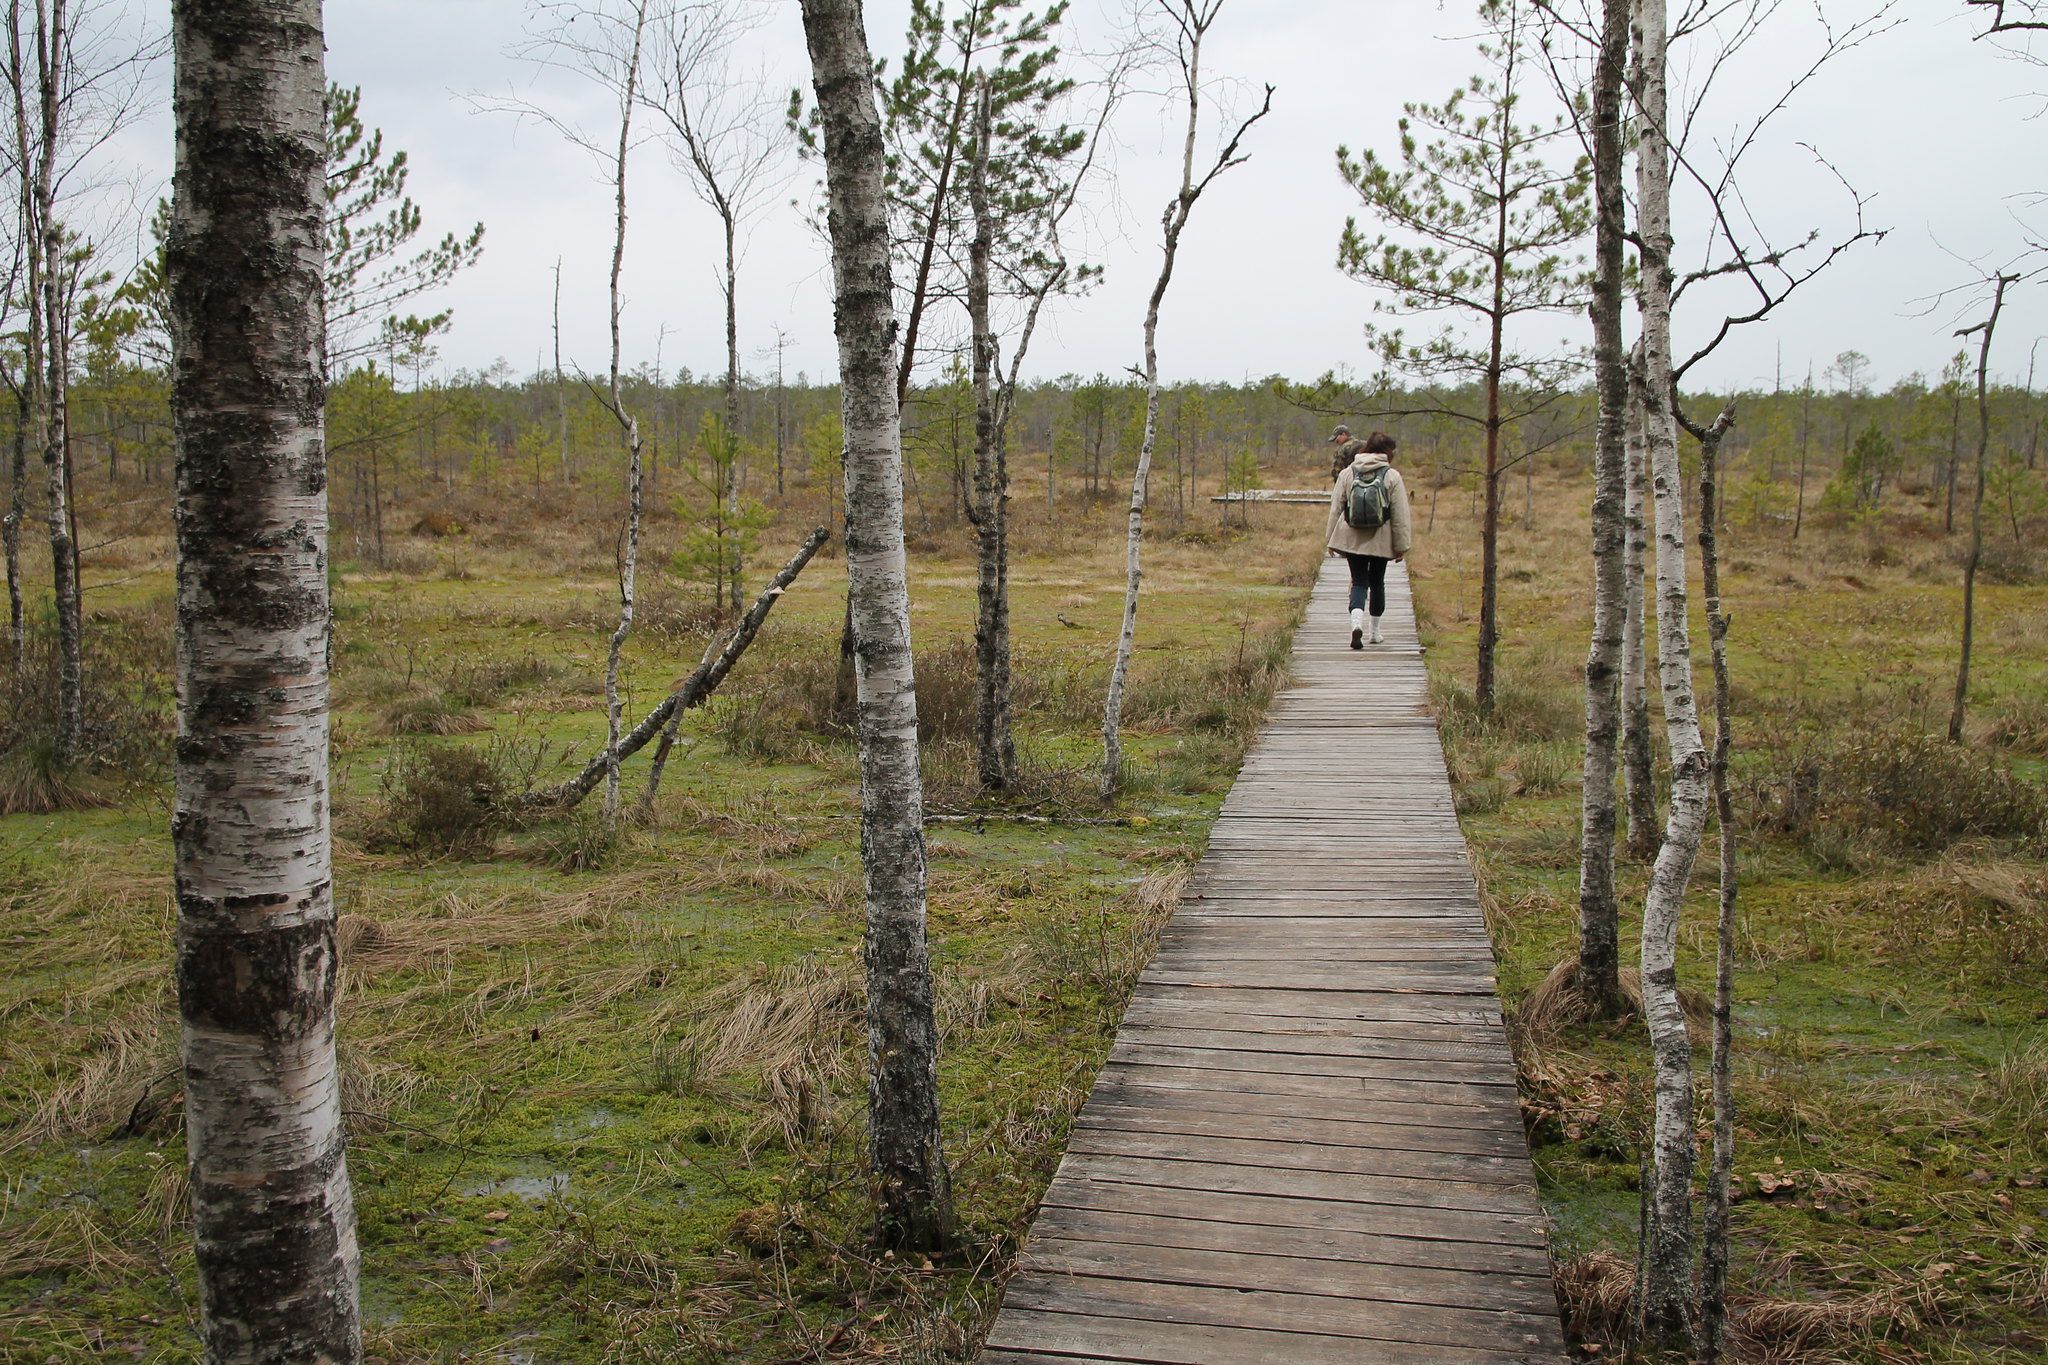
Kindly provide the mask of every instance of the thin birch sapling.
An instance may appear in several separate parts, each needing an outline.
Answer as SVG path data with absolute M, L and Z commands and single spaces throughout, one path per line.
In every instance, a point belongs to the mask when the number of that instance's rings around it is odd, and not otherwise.
M 812 64 L 826 172 L 845 441 L 846 553 L 855 656 L 867 929 L 864 946 L 869 1040 L 869 1136 L 881 1241 L 892 1247 L 932 1251 L 950 1243 L 954 1231 L 950 1183 L 942 1151 L 937 1074 L 938 1039 L 926 928 L 926 866 L 903 518 L 903 474 L 889 219 L 884 188 L 885 144 L 860 0 L 802 0 L 802 16 Z
M 1983 551 L 1983 507 L 1987 482 L 1987 458 L 1990 436 L 1990 414 L 1988 380 L 1988 358 L 2008 290 L 2026 277 L 2020 273 L 1999 271 L 1987 280 L 1992 292 L 1984 320 L 1956 331 L 1958 338 L 1977 337 L 1976 387 L 1979 424 L 1975 485 L 1972 498 L 1970 547 L 1965 561 L 1960 642 L 1956 682 L 1947 736 L 1952 743 L 1962 743 L 1969 688 L 1975 625 L 1975 588 Z
M 644 96 L 663 122 L 671 160 L 684 173 L 694 193 L 718 214 L 723 235 L 723 268 L 719 283 L 725 310 L 724 428 L 737 451 L 742 431 L 738 309 L 738 272 L 744 226 L 773 201 L 786 179 L 777 105 L 764 72 L 751 77 L 737 69 L 733 48 L 759 23 L 759 12 L 738 0 L 712 0 L 680 6 L 665 5 L 652 17 L 650 70 Z M 743 559 L 739 540 L 731 541 L 726 575 L 727 605 L 735 617 L 741 611 Z M 738 517 L 744 474 L 740 459 L 725 461 L 722 496 L 728 517 Z
M 322 350 L 323 54 L 320 0 L 180 0 L 173 8 L 176 143 L 175 204 L 168 259 L 177 485 L 177 655 L 179 719 L 172 832 L 178 913 L 176 957 L 191 1207 L 200 1285 L 199 1329 L 209 1361 L 362 1360 L 356 1239 L 335 1048 L 336 941 L 330 840 L 327 533 Z
M 1223 145 L 1208 170 L 1198 176 L 1196 160 L 1203 90 L 1201 62 L 1202 43 L 1221 11 L 1224 0 L 1156 0 L 1174 29 L 1173 51 L 1178 63 L 1187 110 L 1179 189 L 1162 214 L 1163 244 L 1161 269 L 1149 298 L 1143 333 L 1145 401 L 1142 437 L 1128 512 L 1125 595 L 1119 637 L 1104 709 L 1104 753 L 1098 793 L 1106 803 L 1114 798 L 1120 786 L 1123 766 L 1120 720 L 1134 640 L 1140 589 L 1143 524 L 1151 460 L 1156 446 L 1159 406 L 1158 332 L 1160 310 L 1173 275 L 1180 241 L 1196 203 L 1218 176 L 1247 159 L 1238 151 L 1247 132 L 1271 111 L 1274 86 L 1266 85 L 1260 108 L 1240 123 Z
M 513 55 L 535 66 L 565 71 L 597 87 L 606 106 L 617 113 L 617 126 L 589 132 L 571 120 L 524 99 L 471 99 L 477 107 L 538 120 L 604 165 L 613 198 L 613 227 L 608 290 L 609 362 L 607 381 L 598 398 L 618 429 L 627 467 L 627 509 L 619 539 L 619 621 L 608 637 L 605 682 L 606 735 L 603 828 L 607 838 L 616 837 L 620 797 L 621 694 L 619 680 L 623 650 L 633 626 L 643 505 L 643 436 L 637 417 L 625 405 L 622 380 L 621 285 L 628 224 L 628 170 L 634 144 L 634 112 L 642 102 L 641 77 L 649 22 L 662 0 L 536 0 L 529 12 L 529 36 Z
M 1713 1142 L 1712 1165 L 1703 1209 L 1699 1317 L 1699 1348 L 1702 1365 L 1716 1365 L 1727 1353 L 1730 1220 L 1735 1132 L 1735 1100 L 1733 1086 L 1733 997 L 1738 889 L 1738 849 L 1729 767 L 1732 745 L 1732 695 L 1727 649 L 1730 620 L 1724 606 L 1720 581 L 1718 472 L 1721 446 L 1736 417 L 1732 400 L 1706 429 L 1679 417 L 1698 443 L 1700 455 L 1700 526 L 1698 537 L 1714 684 L 1716 730 L 1710 767 L 1718 842 L 1720 880 L 1716 926 L 1716 956 L 1710 1072 Z
M 1667 87 L 1668 19 L 1664 0 L 1637 0 L 1632 37 L 1634 91 L 1638 109 L 1637 176 L 1641 364 L 1633 391 L 1642 410 L 1654 507 L 1659 675 L 1672 768 L 1672 790 L 1664 841 L 1653 868 L 1641 927 L 1641 988 L 1654 1059 L 1651 1184 L 1634 1316 L 1635 1336 L 1652 1353 L 1690 1353 L 1694 1344 L 1692 1277 L 1695 1242 L 1691 1204 L 1695 1156 L 1691 1045 L 1675 976 L 1679 918 L 1706 821 L 1708 768 L 1693 689 L 1677 422 L 1673 411 L 1671 166 Z
M 631 47 L 623 70 L 619 101 L 619 132 L 613 168 L 614 230 L 608 296 L 610 359 L 605 405 L 619 427 L 628 463 L 628 504 L 619 569 L 620 619 L 608 641 L 605 686 L 607 730 L 607 764 L 603 816 L 606 837 L 616 837 L 621 783 L 618 752 L 621 720 L 620 672 L 622 652 L 633 625 L 643 493 L 642 438 L 637 418 L 626 409 L 621 391 L 621 279 L 627 236 L 627 177 L 631 146 L 631 130 L 649 1 L 640 0 L 631 7 Z

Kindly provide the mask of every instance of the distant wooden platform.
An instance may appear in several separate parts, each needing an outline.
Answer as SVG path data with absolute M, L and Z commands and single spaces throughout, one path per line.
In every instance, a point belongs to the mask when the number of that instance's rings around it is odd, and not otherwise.
M 1542 1213 L 1527 1150 L 1488 942 L 1427 695 L 1405 570 L 1390 572 L 1386 644 L 1348 649 L 1345 569 L 1327 560 L 1293 651 L 1294 684 L 1278 700 L 1224 807 L 1192 886 L 1139 985 L 1107 1063 L 1075 1125 L 981 1358 L 990 1365 L 1030 1362 L 1559 1362 L 1565 1357 Z
M 1312 490 L 1257 489 L 1236 493 L 1212 495 L 1211 502 L 1225 504 L 1246 502 L 1327 505 L 1331 496 L 1328 489 Z

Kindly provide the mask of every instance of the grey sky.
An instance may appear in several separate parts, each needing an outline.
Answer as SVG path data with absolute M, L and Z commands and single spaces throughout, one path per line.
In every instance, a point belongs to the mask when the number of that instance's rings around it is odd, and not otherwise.
M 1869 200 L 1869 223 L 1893 230 L 1884 243 L 1862 247 L 1789 303 L 1781 321 L 1749 329 L 1697 374 L 1704 385 L 1769 383 L 1781 348 L 1788 383 L 1852 347 L 1870 355 L 1880 384 L 1911 370 L 1934 371 L 1955 351 L 1953 309 L 1916 317 L 1913 302 L 1969 275 L 1951 255 L 2010 257 L 2024 240 L 2012 194 L 2044 185 L 2048 118 L 2031 119 L 2048 72 L 2000 58 L 1951 0 L 1904 0 L 1904 25 L 1842 59 L 1800 94 L 1744 180 L 1751 210 L 1773 227 L 1840 233 L 1851 220 L 1848 197 L 1797 143 L 1814 143 Z M 1335 240 L 1356 202 L 1333 168 L 1338 143 L 1392 150 L 1402 102 L 1441 99 L 1474 68 L 1472 5 L 1424 0 L 1232 0 L 1215 32 L 1209 66 L 1222 76 L 1277 85 L 1274 114 L 1248 138 L 1249 163 L 1229 173 L 1195 212 L 1163 321 L 1161 360 L 1166 377 L 1228 380 L 1279 372 L 1303 379 L 1337 365 L 1370 369 L 1361 334 L 1373 297 L 1334 269 Z M 466 95 L 517 90 L 558 107 L 565 92 L 506 55 L 522 34 L 525 7 L 514 0 L 328 0 L 329 76 L 363 88 L 363 115 L 413 158 L 412 188 L 434 234 L 485 222 L 485 258 L 439 300 L 457 315 L 441 352 L 446 365 L 477 368 L 501 357 L 523 374 L 546 350 L 553 262 L 564 258 L 564 355 L 590 369 L 602 366 L 610 204 L 600 170 L 545 129 L 473 110 Z M 1092 250 L 1109 274 L 1093 297 L 1064 304 L 1037 345 L 1033 373 L 1121 373 L 1138 358 L 1144 296 L 1157 269 L 1156 220 L 1176 174 L 1174 113 L 1155 100 L 1126 108 L 1112 175 L 1096 188 Z M 651 361 L 664 324 L 663 363 L 707 373 L 723 368 L 716 217 L 690 194 L 657 145 L 635 159 L 625 327 L 629 362 Z M 828 259 L 797 211 L 780 205 L 760 220 L 741 270 L 742 351 L 759 373 L 778 324 L 791 335 L 788 366 L 817 377 L 833 371 Z M 1791 0 L 1738 76 L 1725 76 L 1705 126 L 1731 129 L 1809 59 L 1819 38 L 1811 0 Z M 758 53 L 781 87 L 808 82 L 795 0 L 766 0 Z M 2048 281 L 2013 298 L 1994 365 L 2023 375 L 2032 339 L 2048 331 Z M 1069 47 L 1102 43 L 1118 0 L 1076 0 Z M 116 149 L 159 171 L 168 164 L 168 119 L 156 117 Z M 870 0 L 870 38 L 880 56 L 897 52 L 905 3 Z M 1680 322 L 1680 345 L 1705 327 L 1714 302 L 1703 298 Z M 1680 211 L 1681 257 L 1703 227 L 1696 203 Z M 1869 5 L 1823 0 L 1831 21 L 1851 21 Z M 815 169 L 801 167 L 783 198 L 807 197 Z

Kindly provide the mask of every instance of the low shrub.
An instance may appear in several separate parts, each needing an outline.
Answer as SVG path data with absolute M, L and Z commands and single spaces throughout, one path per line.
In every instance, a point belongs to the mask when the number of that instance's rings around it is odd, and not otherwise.
M 1765 749 L 1762 763 L 1742 774 L 1746 825 L 1794 838 L 1816 849 L 1864 839 L 1897 853 L 1928 855 L 1942 852 L 1967 838 L 2007 840 L 2035 846 L 2048 839 L 2048 790 L 2019 775 L 2001 758 L 1912 729 L 1892 728 L 1826 742 L 1816 740 Z
M 1470 738 L 1517 742 L 1547 742 L 1571 739 L 1583 731 L 1581 694 L 1571 689 L 1542 686 L 1520 675 L 1503 673 L 1497 676 L 1492 712 L 1481 713 L 1473 689 L 1461 680 L 1440 676 L 1431 682 L 1430 701 L 1447 743 Z
M 93 613 L 85 623 L 82 640 L 82 724 L 75 756 L 67 766 L 56 762 L 59 689 L 59 656 L 54 619 L 33 620 L 26 629 L 22 657 L 0 677 L 0 814 L 41 813 L 106 804 L 121 786 L 162 780 L 169 766 L 174 735 L 170 603 L 166 597 L 139 610 Z
M 509 822 L 510 780 L 490 753 L 471 747 L 414 745 L 400 749 L 384 770 L 381 786 L 381 817 L 367 833 L 366 844 L 373 849 L 397 849 L 426 854 L 474 855 L 488 852 Z

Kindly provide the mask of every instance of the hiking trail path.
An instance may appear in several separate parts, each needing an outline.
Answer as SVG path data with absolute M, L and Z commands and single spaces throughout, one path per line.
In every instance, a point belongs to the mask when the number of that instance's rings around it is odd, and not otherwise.
M 1384 644 L 1350 650 L 1345 565 L 1326 558 L 1292 649 L 1290 686 L 1278 696 L 1211 832 L 1207 851 L 1147 967 L 1045 1197 L 981 1359 L 989 1365 L 1084 1361 L 1169 1363 L 1558 1362 L 1565 1358 L 1541 1207 L 1524 1134 L 1491 953 L 1428 695 L 1405 568 L 1390 565 Z

